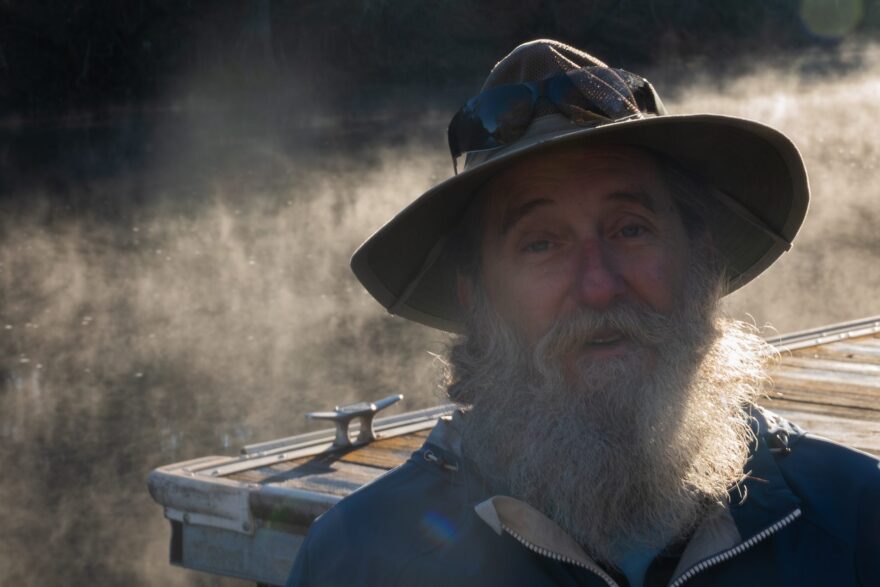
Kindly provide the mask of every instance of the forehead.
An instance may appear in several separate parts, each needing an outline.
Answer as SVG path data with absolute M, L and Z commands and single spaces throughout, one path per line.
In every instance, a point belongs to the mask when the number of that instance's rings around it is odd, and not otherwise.
M 540 154 L 523 161 L 502 171 L 486 184 L 487 211 L 491 216 L 501 214 L 506 210 L 525 203 L 536 197 L 555 199 L 564 197 L 597 198 L 607 197 L 616 194 L 646 194 L 652 199 L 661 199 L 660 204 L 665 204 L 671 197 L 656 157 L 645 150 L 623 146 L 605 146 L 564 150 Z

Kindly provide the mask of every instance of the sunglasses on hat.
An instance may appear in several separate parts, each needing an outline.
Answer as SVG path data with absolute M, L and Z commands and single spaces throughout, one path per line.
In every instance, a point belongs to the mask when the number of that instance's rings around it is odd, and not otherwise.
M 470 99 L 454 116 L 448 128 L 448 138 L 454 169 L 457 175 L 457 158 L 465 153 L 493 149 L 510 144 L 521 138 L 535 116 L 536 106 L 542 98 L 574 123 L 583 126 L 595 126 L 635 118 L 643 118 L 645 114 L 665 115 L 665 109 L 651 84 L 643 78 L 624 70 L 597 66 L 588 66 L 569 71 L 538 81 L 501 85 L 489 89 Z

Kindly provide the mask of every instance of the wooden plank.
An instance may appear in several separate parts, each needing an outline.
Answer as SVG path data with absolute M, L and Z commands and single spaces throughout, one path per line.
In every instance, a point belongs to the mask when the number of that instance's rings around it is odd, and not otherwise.
M 792 401 L 785 398 L 762 398 L 758 403 L 762 406 L 767 408 L 775 412 L 780 410 L 834 416 L 855 420 L 873 422 L 880 427 L 880 417 L 876 411 L 850 407 L 800 401 Z
M 329 469 L 325 469 L 319 472 L 307 472 L 303 475 L 280 475 L 270 478 L 264 481 L 278 487 L 287 487 L 344 496 L 375 479 L 386 472 L 382 469 L 350 463 L 335 461 Z
M 341 461 L 356 463 L 381 468 L 387 470 L 400 465 L 408 459 L 412 452 L 419 449 L 424 442 L 424 437 L 411 436 L 402 436 L 374 442 L 364 447 L 344 454 L 339 457 Z
M 772 409 L 781 409 L 860 422 L 880 422 L 880 337 L 872 334 L 782 353 L 780 362 L 768 370 L 773 382 L 767 398 L 758 402 Z
M 234 473 L 227 476 L 228 479 L 252 483 L 262 483 L 267 479 L 282 474 L 287 471 L 300 470 L 305 474 L 310 470 L 308 464 L 312 457 L 303 458 L 285 462 L 270 466 L 260 467 Z
M 796 365 L 790 365 L 782 363 L 769 370 L 769 374 L 774 378 L 780 374 L 801 379 L 821 381 L 838 381 L 852 385 L 870 388 L 880 388 L 880 377 L 872 368 L 877 366 L 854 363 L 848 370 L 845 366 L 846 362 L 830 361 L 828 369 L 822 368 L 823 362 L 818 359 L 812 359 L 813 365 L 808 362 Z M 794 361 L 794 357 L 789 360 Z
M 823 372 L 859 375 L 863 375 L 874 379 L 876 385 L 880 385 L 880 364 L 873 364 L 856 361 L 843 361 L 824 357 L 820 358 L 797 356 L 792 356 L 783 358 L 780 365 L 774 371 L 778 370 L 784 372 L 791 368 L 797 368 L 814 370 Z
M 877 403 L 874 398 L 848 394 L 843 392 L 837 392 L 820 394 L 812 390 L 806 390 L 793 387 L 780 387 L 768 392 L 768 396 L 774 399 L 785 399 L 789 401 L 842 407 L 871 412 L 878 412 Z
M 880 410 L 880 406 L 877 398 L 874 394 L 854 392 L 849 390 L 836 388 L 826 389 L 799 385 L 799 381 L 789 382 L 779 380 L 773 388 L 767 391 L 767 395 L 772 398 L 783 398 L 793 401 L 831 405 L 844 406 L 852 408 L 873 411 Z
M 304 463 L 299 463 L 292 467 L 287 463 L 240 472 L 230 475 L 230 479 L 247 482 L 265 484 L 329 493 L 335 495 L 346 495 L 355 489 L 371 481 L 386 471 L 372 467 L 330 459 L 313 458 Z
M 880 339 L 869 339 L 877 342 L 868 342 L 864 339 L 857 339 L 853 341 L 837 342 L 791 351 L 790 356 L 803 357 L 826 358 L 872 364 L 880 364 Z M 787 357 L 788 353 L 782 353 L 783 361 Z
M 249 483 L 261 483 L 268 477 L 274 474 L 271 470 L 267 471 L 263 468 L 257 468 L 239 472 L 226 476 L 229 479 Z
M 875 422 L 860 421 L 834 416 L 815 414 L 794 411 L 778 410 L 779 415 L 785 417 L 806 430 L 808 433 L 822 436 L 845 445 L 880 456 L 880 429 Z
M 373 451 L 371 452 L 362 452 L 349 454 L 344 456 L 340 460 L 345 462 L 356 463 L 361 465 L 374 467 L 383 470 L 389 470 L 404 463 L 411 453 L 411 451 L 407 453 L 401 453 L 386 451 Z
M 779 390 L 783 389 L 796 390 L 803 393 L 813 393 L 820 397 L 839 394 L 874 402 L 880 404 L 880 388 L 852 385 L 846 382 L 831 380 L 812 380 L 808 378 L 802 378 L 786 375 L 775 375 L 771 387 L 769 388 Z
M 828 396 L 840 395 L 846 397 L 851 397 L 855 400 L 868 401 L 869 405 L 880 404 L 880 389 L 875 388 L 855 386 L 837 381 L 816 381 L 804 378 L 790 377 L 783 375 L 775 375 L 770 390 L 787 390 L 807 394 L 813 394 L 820 398 Z
M 319 454 L 285 461 L 281 461 L 268 465 L 237 472 L 226 476 L 228 479 L 253 483 L 263 483 L 266 479 L 277 476 L 286 474 L 296 470 L 301 470 L 303 474 L 308 474 L 317 468 L 321 469 L 325 469 L 327 465 L 320 465 L 316 464 L 327 460 L 330 455 L 324 454 Z
M 872 395 L 880 400 L 880 377 L 867 376 L 861 374 L 825 371 L 815 369 L 778 367 L 770 374 L 774 385 L 781 381 L 803 388 L 831 391 L 839 390 Z
M 802 409 L 796 406 L 803 406 L 802 410 L 811 411 L 816 411 L 823 414 L 822 410 L 827 410 L 829 414 L 833 411 L 840 414 L 846 414 L 850 417 L 867 420 L 872 420 L 880 422 L 880 413 L 876 409 L 868 408 L 864 406 L 855 406 L 845 403 L 836 403 L 828 401 L 818 401 L 814 398 L 794 397 L 786 395 L 776 395 L 762 400 L 758 403 L 770 407 L 777 405 L 781 402 L 793 407 L 791 409 Z M 818 406 L 815 409 L 808 406 Z
M 228 476 L 229 479 L 253 483 L 265 483 L 312 474 L 316 471 L 323 472 L 333 467 L 335 462 L 342 462 L 368 466 L 378 468 L 377 475 L 404 463 L 413 451 L 421 447 L 430 431 L 419 431 L 406 435 L 378 440 L 370 444 L 347 451 L 340 451 L 275 463 L 271 465 L 238 472 Z

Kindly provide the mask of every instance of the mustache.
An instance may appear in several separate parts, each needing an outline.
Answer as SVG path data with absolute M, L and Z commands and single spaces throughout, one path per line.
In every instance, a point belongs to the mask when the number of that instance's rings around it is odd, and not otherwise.
M 619 337 L 645 347 L 656 347 L 681 334 L 680 327 L 674 317 L 663 314 L 644 305 L 621 300 L 605 310 L 599 311 L 588 308 L 579 308 L 558 320 L 539 341 L 535 349 L 537 355 L 544 357 L 558 357 L 581 349 L 592 340 L 599 338 Z

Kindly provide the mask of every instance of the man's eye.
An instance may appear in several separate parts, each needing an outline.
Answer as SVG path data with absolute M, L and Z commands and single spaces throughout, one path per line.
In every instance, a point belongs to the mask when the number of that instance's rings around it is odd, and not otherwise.
M 646 231 L 646 227 L 642 225 L 636 224 L 624 226 L 619 232 L 619 235 L 625 238 L 632 238 L 640 236 Z
M 534 241 L 526 245 L 524 249 L 529 252 L 544 252 L 550 249 L 552 243 L 548 240 L 537 240 L 539 241 Z

